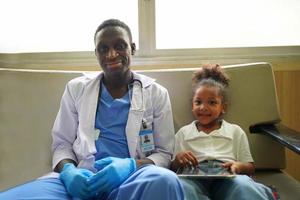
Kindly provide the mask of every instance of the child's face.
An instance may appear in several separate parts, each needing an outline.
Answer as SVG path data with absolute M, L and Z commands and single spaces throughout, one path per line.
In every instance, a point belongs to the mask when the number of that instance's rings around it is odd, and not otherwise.
M 219 89 L 218 87 L 208 86 L 200 86 L 196 91 L 194 96 L 193 99 L 192 107 L 192 111 L 195 117 L 198 121 L 200 126 L 207 129 L 208 130 L 214 130 L 214 129 L 219 127 L 218 119 L 222 113 L 223 112 L 225 112 L 225 106 L 222 102 L 222 98 L 219 94 Z

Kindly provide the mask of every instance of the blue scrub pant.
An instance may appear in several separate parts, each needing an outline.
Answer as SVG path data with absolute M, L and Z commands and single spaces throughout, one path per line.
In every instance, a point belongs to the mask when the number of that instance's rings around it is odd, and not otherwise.
M 244 175 L 238 175 L 234 178 L 222 179 L 194 179 L 180 178 L 182 184 L 185 192 L 186 200 L 207 200 L 211 199 L 220 200 L 274 200 L 274 198 L 271 189 L 261 184 L 256 182 L 248 176 Z
M 117 200 L 135 200 L 174 200 L 184 200 L 184 192 L 181 184 L 175 173 L 163 168 L 152 165 L 148 165 L 139 169 L 122 184 L 105 197 L 100 199 Z M 0 199 L 11 200 L 19 199 L 26 200 L 66 200 L 73 199 L 67 192 L 62 182 L 57 178 L 46 178 L 37 180 L 21 185 L 0 193 Z

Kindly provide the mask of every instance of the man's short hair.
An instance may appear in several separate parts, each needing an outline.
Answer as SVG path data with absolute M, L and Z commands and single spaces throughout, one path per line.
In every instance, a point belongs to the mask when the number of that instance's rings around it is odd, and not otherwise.
M 132 41 L 132 36 L 130 28 L 129 29 L 128 25 L 121 21 L 117 19 L 110 19 L 103 21 L 98 27 L 96 30 L 96 31 L 94 35 L 94 40 L 95 42 L 96 35 L 99 31 L 107 27 L 113 26 L 112 27 L 118 26 L 125 29 L 127 32 L 131 43 Z

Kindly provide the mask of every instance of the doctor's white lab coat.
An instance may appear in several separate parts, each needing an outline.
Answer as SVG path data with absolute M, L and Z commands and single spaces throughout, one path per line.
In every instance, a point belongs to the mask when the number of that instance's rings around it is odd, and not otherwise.
M 53 158 L 53 169 L 62 159 L 71 159 L 77 162 L 78 167 L 89 169 L 95 171 L 93 167 L 95 159 L 94 155 L 96 152 L 95 141 L 99 134 L 99 130 L 95 130 L 95 121 L 100 83 L 103 73 L 87 74 L 81 77 L 75 78 L 68 83 L 63 94 L 59 111 L 54 124 L 52 132 L 53 142 L 52 146 Z M 129 152 L 132 158 L 149 158 L 158 166 L 165 167 L 169 166 L 174 146 L 174 128 L 170 101 L 168 93 L 166 89 L 154 81 L 156 80 L 140 74 L 133 73 L 135 81 L 133 82 L 131 105 L 128 116 L 126 128 L 126 133 Z M 147 126 L 153 129 L 155 149 L 147 154 L 143 153 L 140 146 L 140 141 L 139 134 L 141 127 L 142 119 L 146 120 Z

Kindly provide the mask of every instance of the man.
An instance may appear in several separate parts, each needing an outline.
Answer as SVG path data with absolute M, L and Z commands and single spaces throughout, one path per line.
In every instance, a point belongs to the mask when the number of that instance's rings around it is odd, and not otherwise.
M 54 172 L 45 177 L 9 190 L 0 194 L 0 199 L 5 198 L 12 199 L 19 198 L 54 199 L 69 199 L 73 198 L 88 199 L 184 199 L 183 191 L 180 182 L 174 173 L 162 167 L 168 167 L 172 156 L 174 144 L 174 131 L 170 101 L 167 90 L 150 78 L 131 71 L 130 66 L 131 60 L 136 48 L 132 40 L 131 32 L 128 26 L 119 20 L 111 19 L 102 23 L 96 31 L 94 39 L 95 43 L 95 53 L 103 72 L 95 75 L 88 75 L 71 80 L 67 85 L 61 101 L 61 105 L 52 131 L 53 141 L 53 166 Z M 142 142 L 146 134 L 152 144 Z

